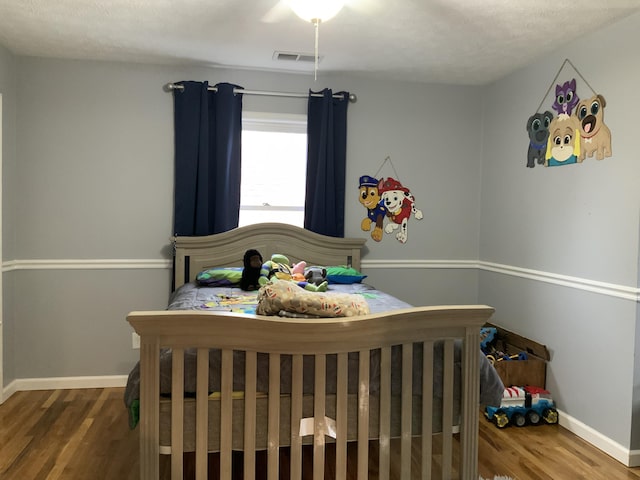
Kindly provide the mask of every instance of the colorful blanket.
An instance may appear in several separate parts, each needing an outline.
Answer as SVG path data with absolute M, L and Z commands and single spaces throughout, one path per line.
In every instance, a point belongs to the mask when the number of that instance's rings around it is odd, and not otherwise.
M 227 311 L 239 313 L 244 313 L 255 314 L 258 301 L 257 296 L 257 292 L 245 292 L 241 293 L 235 292 L 228 294 L 222 293 L 218 294 L 211 300 L 204 302 L 199 308 L 201 309 L 217 311 Z

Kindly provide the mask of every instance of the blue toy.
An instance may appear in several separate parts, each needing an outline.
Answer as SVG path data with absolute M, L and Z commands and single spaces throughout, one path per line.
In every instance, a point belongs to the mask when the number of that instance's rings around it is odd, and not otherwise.
M 521 427 L 527 425 L 538 425 L 543 422 L 547 424 L 558 424 L 558 414 L 553 401 L 549 392 L 541 388 L 528 386 L 522 387 L 514 387 L 505 388 L 505 389 L 500 407 L 487 406 L 485 410 L 485 415 L 488 420 L 493 422 L 499 428 L 504 428 L 511 424 Z
M 497 329 L 494 327 L 482 327 L 480 330 L 481 350 L 486 354 L 490 353 L 490 346 L 494 340 L 497 334 Z

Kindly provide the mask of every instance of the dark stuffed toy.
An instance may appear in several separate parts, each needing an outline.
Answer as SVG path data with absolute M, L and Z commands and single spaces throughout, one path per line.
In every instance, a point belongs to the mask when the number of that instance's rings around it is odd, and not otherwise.
M 261 269 L 263 264 L 263 260 L 260 252 L 254 249 L 249 249 L 244 254 L 242 275 L 240 283 L 240 288 L 245 291 L 256 290 L 260 288 L 259 280 Z

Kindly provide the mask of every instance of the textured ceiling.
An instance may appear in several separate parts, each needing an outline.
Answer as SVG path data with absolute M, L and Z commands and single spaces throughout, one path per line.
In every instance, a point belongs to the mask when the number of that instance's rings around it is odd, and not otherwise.
M 640 0 L 352 0 L 334 19 L 319 25 L 320 72 L 364 73 L 378 78 L 471 85 L 484 84 L 497 79 L 581 36 L 640 10 Z M 273 60 L 274 51 L 314 53 L 314 27 L 296 17 L 277 0 L 0 0 L 0 44 L 17 55 L 75 59 L 111 60 L 148 63 L 209 65 L 274 70 L 313 72 L 313 64 Z

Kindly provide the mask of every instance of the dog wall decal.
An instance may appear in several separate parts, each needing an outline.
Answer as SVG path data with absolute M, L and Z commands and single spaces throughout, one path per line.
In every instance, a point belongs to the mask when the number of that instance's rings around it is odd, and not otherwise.
M 378 188 L 378 179 L 368 175 L 362 175 L 359 180 L 359 201 L 367 210 L 367 216 L 361 221 L 361 229 L 364 231 L 370 231 L 372 226 L 371 237 L 374 241 L 381 242 L 383 235 L 383 225 L 387 210 L 381 201 L 381 197 Z
M 531 168 L 535 167 L 536 162 L 541 165 L 545 163 L 545 154 L 547 146 L 547 142 L 549 135 L 549 127 L 553 118 L 553 114 L 549 110 L 542 113 L 536 113 L 528 119 L 526 128 L 529 138 L 529 144 L 527 156 L 527 167 Z
M 423 219 L 423 212 L 415 207 L 415 199 L 408 188 L 403 186 L 398 180 L 389 177 L 378 182 L 378 189 L 381 199 L 381 204 L 386 208 L 386 215 L 389 221 L 385 227 L 385 232 L 389 234 L 399 229 L 396 235 L 396 239 L 402 243 L 406 243 L 408 236 L 408 221 L 412 214 L 418 220 Z
M 580 100 L 576 92 L 576 79 L 571 80 L 563 83 L 563 85 L 556 85 L 556 89 L 555 91 L 556 95 L 552 107 L 559 114 L 557 115 L 564 114 L 571 115 L 573 108 L 577 105 Z
M 611 146 L 611 133 L 604 121 L 604 109 L 606 105 L 606 101 L 601 94 L 597 94 L 586 100 L 581 101 L 578 105 L 576 111 L 576 115 L 579 122 L 579 127 L 581 139 L 581 150 L 580 161 L 587 157 L 593 157 L 594 152 L 597 160 L 601 160 L 612 155 Z
M 559 166 L 578 163 L 580 158 L 581 144 L 578 122 L 576 116 L 570 116 L 562 114 L 552 120 L 549 129 L 549 136 L 547 144 L 547 149 L 545 157 L 547 166 Z
M 612 156 L 612 144 L 611 132 L 604 120 L 604 111 L 606 104 L 604 96 L 593 90 L 587 81 L 567 57 L 562 64 L 535 113 L 528 118 L 526 129 L 529 139 L 526 167 L 533 168 L 536 163 L 547 166 L 556 166 L 582 163 L 586 157 L 595 157 L 598 161 Z M 566 65 L 571 66 L 587 87 L 590 93 L 581 90 L 579 95 L 577 82 L 575 76 L 569 80 L 556 82 Z M 550 111 L 539 113 L 552 90 L 555 83 L 555 95 L 552 100 L 551 107 L 555 114 Z M 544 160 L 541 160 L 542 150 L 544 150 Z

